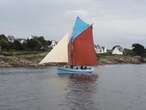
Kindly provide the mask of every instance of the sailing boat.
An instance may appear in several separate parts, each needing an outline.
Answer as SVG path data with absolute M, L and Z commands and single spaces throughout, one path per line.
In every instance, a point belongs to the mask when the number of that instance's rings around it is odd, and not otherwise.
M 82 20 L 78 17 L 77 16 L 75 23 L 72 34 L 71 33 L 71 37 L 68 41 L 68 34 L 66 34 L 63 38 L 48 54 L 40 63 L 40 64 L 49 63 L 64 63 L 68 64 L 62 67 L 58 67 L 58 74 L 86 74 L 91 73 L 95 70 L 90 66 L 94 66 L 97 65 L 97 61 L 96 54 L 94 46 L 93 35 L 93 27 Z M 91 67 L 86 67 L 89 66 Z

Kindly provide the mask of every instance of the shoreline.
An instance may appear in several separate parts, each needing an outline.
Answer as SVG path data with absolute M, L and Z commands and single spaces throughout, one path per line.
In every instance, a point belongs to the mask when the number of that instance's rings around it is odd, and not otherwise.
M 53 66 L 51 63 L 50 65 L 40 65 L 38 64 L 41 60 L 47 53 L 45 52 L 41 53 L 31 54 L 27 54 L 23 55 L 25 54 L 15 55 L 0 55 L 0 68 L 9 68 L 14 67 L 19 68 L 17 67 L 36 68 L 41 68 L 49 66 Z M 113 64 L 111 65 L 122 64 L 145 64 L 146 62 L 146 58 L 142 58 L 139 56 L 132 56 L 116 55 L 99 55 L 99 64 L 97 65 L 109 65 Z M 58 65 L 59 64 L 55 64 L 54 66 Z
M 12 66 L 14 65 L 7 66 L 3 65 L 5 66 L 0 66 L 0 69 L 5 68 L 44 68 L 54 66 L 59 66 L 57 65 L 39 65 L 35 66 L 37 65 L 33 65 L 19 66 Z M 136 64 L 130 63 L 121 63 L 113 64 L 115 63 L 111 64 L 99 64 L 96 66 L 100 66 L 113 65 L 139 65 L 146 64 L 146 63 L 142 63 L 138 64 L 134 63 Z

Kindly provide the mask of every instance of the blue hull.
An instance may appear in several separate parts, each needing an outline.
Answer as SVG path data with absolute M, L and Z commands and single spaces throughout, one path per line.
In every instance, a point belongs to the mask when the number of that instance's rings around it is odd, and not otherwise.
M 62 75 L 66 74 L 70 75 L 74 74 L 81 75 L 86 74 L 84 75 L 88 74 L 87 75 L 91 74 L 94 70 L 94 68 L 90 68 L 89 70 L 89 68 L 85 69 L 81 69 L 71 68 L 59 67 L 58 70 L 58 74 Z

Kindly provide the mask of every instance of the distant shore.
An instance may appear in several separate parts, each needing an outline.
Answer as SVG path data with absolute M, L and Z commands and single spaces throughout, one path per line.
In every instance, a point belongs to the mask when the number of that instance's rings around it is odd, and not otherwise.
M 26 52 L 24 53 L 18 52 L 16 53 L 6 53 L 0 54 L 0 67 L 39 67 L 41 66 L 37 64 L 41 61 L 41 59 L 48 53 L 46 52 L 31 52 L 33 53 Z M 146 58 L 142 58 L 138 56 L 132 56 L 116 55 L 99 55 L 99 65 L 112 64 L 139 64 L 146 63 Z
M 107 64 L 141 64 L 146 63 L 146 58 L 143 58 L 139 56 L 131 56 L 117 55 L 109 55 L 103 56 L 105 55 L 100 55 L 99 60 L 100 58 L 99 63 L 100 64 L 102 65 Z
M 0 56 L 0 67 L 36 67 L 41 66 L 37 64 L 41 61 L 41 59 L 48 53 L 46 52 L 3 52 Z

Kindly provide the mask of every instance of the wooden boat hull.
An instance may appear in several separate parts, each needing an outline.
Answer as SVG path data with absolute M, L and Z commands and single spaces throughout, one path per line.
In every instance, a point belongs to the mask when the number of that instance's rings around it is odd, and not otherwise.
M 64 75 L 62 74 L 69 74 L 67 75 L 71 74 L 72 75 L 73 74 L 78 74 L 78 75 L 82 74 L 80 75 L 85 74 L 91 74 L 94 70 L 94 68 L 80 69 L 72 68 L 58 67 L 58 74 L 62 75 L 60 74 Z

